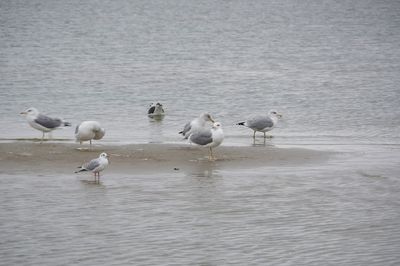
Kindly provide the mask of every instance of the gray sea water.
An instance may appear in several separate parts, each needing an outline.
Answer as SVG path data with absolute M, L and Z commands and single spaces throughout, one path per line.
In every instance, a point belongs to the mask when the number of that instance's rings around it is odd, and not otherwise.
M 399 182 L 400 126 L 400 1 L 294 1 L 44 1 L 0 1 L 0 139 L 39 138 L 41 133 L 30 128 L 19 113 L 32 105 L 48 115 L 63 117 L 74 125 L 83 120 L 99 120 L 108 131 L 102 143 L 184 143 L 177 133 L 185 123 L 206 110 L 223 124 L 225 135 L 224 145 L 252 146 L 251 130 L 233 125 L 249 115 L 274 109 L 285 115 L 265 146 L 298 147 L 333 151 L 338 154 L 322 165 L 261 168 L 236 172 L 220 169 L 215 165 L 184 173 L 161 173 L 157 175 L 120 175 L 109 172 L 100 186 L 83 183 L 75 177 L 0 170 L 0 265 L 344 265 L 400 265 L 400 186 Z M 167 113 L 163 121 L 154 121 L 146 116 L 148 105 L 157 101 L 163 103 Z M 55 131 L 52 137 L 73 140 L 73 128 Z M 258 138 L 255 149 L 265 144 Z

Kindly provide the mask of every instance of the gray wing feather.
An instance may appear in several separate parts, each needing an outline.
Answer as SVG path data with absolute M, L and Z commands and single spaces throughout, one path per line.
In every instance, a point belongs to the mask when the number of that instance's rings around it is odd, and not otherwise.
M 42 126 L 46 128 L 55 128 L 59 127 L 62 123 L 62 122 L 60 119 L 56 118 L 51 118 L 47 116 L 40 114 L 39 114 L 37 118 L 34 121 Z
M 80 126 L 81 124 L 80 122 L 80 124 L 76 126 L 75 130 L 75 134 L 77 134 Z
M 259 116 L 261 117 L 255 117 L 250 119 L 246 121 L 247 126 L 253 129 L 260 130 L 261 130 L 268 127 L 273 127 L 273 122 L 269 117 L 265 117 Z
M 181 134 L 185 135 L 185 134 L 191 130 L 191 124 L 189 121 L 184 127 L 184 128 L 181 132 Z
M 99 166 L 100 165 L 100 161 L 98 158 L 96 159 L 91 160 L 88 164 L 84 165 L 83 169 L 84 167 L 84 169 L 92 171 L 93 170 Z
M 200 130 L 190 135 L 190 141 L 196 144 L 201 145 L 206 145 L 212 142 L 212 134 L 210 130 Z

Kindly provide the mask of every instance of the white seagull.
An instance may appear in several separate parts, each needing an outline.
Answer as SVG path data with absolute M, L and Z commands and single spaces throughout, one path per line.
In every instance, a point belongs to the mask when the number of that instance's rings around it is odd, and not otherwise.
M 40 113 L 36 108 L 30 107 L 32 108 L 29 108 L 25 111 L 20 113 L 20 114 L 25 116 L 30 126 L 38 130 L 42 131 L 42 138 L 41 142 L 43 142 L 45 134 L 45 133 L 50 132 L 58 128 L 65 126 L 71 126 L 71 124 L 59 118 L 52 118 L 48 116 L 41 114 Z
M 266 115 L 258 115 L 250 118 L 245 121 L 237 123 L 237 125 L 242 125 L 247 127 L 253 130 L 254 131 L 253 138 L 255 138 L 255 135 L 257 131 L 263 132 L 264 134 L 264 138 L 266 138 L 266 132 L 267 132 L 273 129 L 277 123 L 279 118 L 283 116 L 275 111 L 271 111 Z
M 151 104 L 149 109 L 148 112 L 148 116 L 152 117 L 155 116 L 161 116 L 165 115 L 165 112 L 163 108 L 163 105 L 157 102 L 156 104 Z
M 82 168 L 74 173 L 77 173 L 85 171 L 91 171 L 93 174 L 94 172 L 95 182 L 99 182 L 100 180 L 100 172 L 104 170 L 108 165 L 109 164 L 108 160 L 108 156 L 107 153 L 103 152 L 104 153 L 101 153 L 99 157 L 90 161 L 91 162 L 83 164 L 80 168 Z
M 202 113 L 200 116 L 194 119 L 190 122 L 189 122 L 185 125 L 183 130 L 178 133 L 181 134 L 182 134 L 186 140 L 190 135 L 191 134 L 196 132 L 196 131 L 201 129 L 205 127 L 206 122 L 210 121 L 210 122 L 214 123 L 214 121 L 209 113 Z
M 212 148 L 219 146 L 222 142 L 224 138 L 224 134 L 221 125 L 221 123 L 217 122 L 215 122 L 212 127 L 211 129 L 206 129 L 204 128 L 197 131 L 191 134 L 189 137 L 190 142 L 191 142 L 204 147 L 209 147 L 209 160 L 215 160 L 215 157 L 213 155 Z
M 81 145 L 83 141 L 90 141 L 90 147 L 91 149 L 93 139 L 96 140 L 102 139 L 105 134 L 105 129 L 101 127 L 100 123 L 96 121 L 83 121 L 76 127 L 75 132 L 75 137 L 77 142 L 80 142 Z

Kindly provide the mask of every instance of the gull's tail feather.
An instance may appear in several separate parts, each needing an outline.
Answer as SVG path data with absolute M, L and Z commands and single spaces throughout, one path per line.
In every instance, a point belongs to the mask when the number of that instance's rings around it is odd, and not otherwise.
M 245 123 L 246 122 L 240 122 L 235 125 L 243 125 L 244 127 Z
M 71 124 L 70 122 L 63 121 L 65 122 L 63 122 L 64 126 L 68 127 L 72 125 Z
M 89 171 L 87 169 L 81 168 L 80 170 L 73 172 L 75 173 L 84 172 L 85 171 Z M 78 168 L 79 168 L 79 167 L 78 166 Z

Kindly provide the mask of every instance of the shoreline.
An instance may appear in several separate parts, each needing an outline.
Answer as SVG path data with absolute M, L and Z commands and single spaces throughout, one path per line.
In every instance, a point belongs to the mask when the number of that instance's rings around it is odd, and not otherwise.
M 106 172 L 153 173 L 159 173 L 196 168 L 202 165 L 206 167 L 215 166 L 222 170 L 232 170 L 279 166 L 295 166 L 307 164 L 316 164 L 326 161 L 334 153 L 329 151 L 321 151 L 303 148 L 283 148 L 272 146 L 220 146 L 214 149 L 214 154 L 217 159 L 216 161 L 207 161 L 208 149 L 190 144 L 107 144 L 103 145 L 94 144 L 92 150 L 88 150 L 88 145 L 82 145 L 75 143 L 45 142 L 18 142 L 0 143 L 0 163 L 1 173 L 11 173 L 23 171 L 39 173 L 71 173 L 81 164 L 99 156 L 100 152 L 107 152 L 110 158 L 110 164 Z

